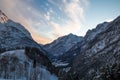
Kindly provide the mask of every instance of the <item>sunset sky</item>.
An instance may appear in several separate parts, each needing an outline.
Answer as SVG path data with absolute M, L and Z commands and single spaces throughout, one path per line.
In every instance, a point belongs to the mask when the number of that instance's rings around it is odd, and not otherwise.
M 44 44 L 48 43 L 61 36 L 71 33 L 75 34 L 79 36 L 84 36 L 87 30 L 90 29 L 95 28 L 97 24 L 101 23 L 105 21 L 109 21 L 108 22 L 114 19 L 118 16 L 120 15 L 120 0 L 0 0 L 0 8 L 8 17 L 16 22 L 18 22 L 25 26 L 25 28 L 29 30 L 30 31 L 33 38 L 39 43 Z

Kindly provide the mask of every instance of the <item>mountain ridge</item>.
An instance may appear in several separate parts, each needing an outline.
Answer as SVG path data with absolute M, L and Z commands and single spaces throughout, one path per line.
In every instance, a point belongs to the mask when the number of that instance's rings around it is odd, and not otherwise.
M 94 80 L 119 80 L 120 78 L 120 74 L 118 73 L 120 68 L 118 68 L 120 65 L 119 61 L 120 59 L 119 55 L 120 47 L 119 48 L 120 42 L 120 19 L 119 15 L 116 19 L 109 23 L 105 29 L 106 30 L 102 30 L 102 32 L 98 33 L 93 39 L 89 40 L 84 40 L 81 44 L 77 44 L 78 48 L 74 49 L 71 51 L 69 51 L 69 55 L 71 52 L 72 54 L 77 53 L 77 55 L 73 60 L 71 64 L 71 68 L 67 74 L 67 79 L 66 77 L 62 80 L 66 79 L 67 80 L 80 80 L 78 79 L 87 80 L 89 79 Z M 86 39 L 90 37 L 88 36 L 83 37 Z M 111 70 L 111 72 L 107 72 L 107 70 Z M 70 75 L 72 75 L 72 78 L 70 78 Z M 103 68 L 105 71 L 102 72 Z M 113 69 L 112 67 L 115 65 L 115 66 Z M 78 50 L 80 51 L 77 51 Z M 107 77 L 108 76 L 110 77 Z
M 65 53 L 66 51 L 68 51 L 73 45 L 75 45 L 76 43 L 82 40 L 82 37 L 81 36 L 77 36 L 71 33 L 67 35 L 58 38 L 59 38 L 50 43 L 43 46 L 46 51 L 51 52 L 50 55 L 52 55 L 52 56 L 57 57 Z M 52 51 L 54 51 L 53 53 Z M 54 50 L 53 50 L 54 49 Z

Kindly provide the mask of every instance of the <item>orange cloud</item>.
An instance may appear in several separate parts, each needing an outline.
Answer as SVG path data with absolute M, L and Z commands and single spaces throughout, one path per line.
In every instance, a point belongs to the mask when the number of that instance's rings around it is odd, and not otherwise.
M 24 25 L 26 29 L 30 32 L 34 40 L 38 42 L 39 43 L 45 44 L 50 42 L 59 37 L 71 33 L 78 35 L 80 34 L 80 32 L 81 26 L 84 21 L 84 6 L 80 5 L 82 4 L 86 4 L 88 0 L 70 0 L 70 2 L 67 0 L 60 0 L 62 1 L 62 5 L 57 2 L 52 0 L 47 0 L 52 4 L 57 6 L 56 8 L 61 10 L 61 12 L 69 19 L 67 20 L 63 18 L 64 19 L 62 19 L 59 14 L 57 14 L 60 20 L 61 20 L 65 23 L 60 23 L 58 20 L 57 22 L 52 19 L 57 17 L 54 16 L 54 13 L 57 13 L 54 9 L 50 8 L 47 12 L 48 13 L 42 13 L 39 9 L 35 8 L 32 4 L 32 2 L 27 2 L 33 0 L 12 0 L 14 1 L 8 0 L 0 0 L 0 7 L 3 12 L 11 19 L 17 22 L 19 22 L 23 25 Z
M 36 35 L 32 35 L 33 39 L 39 43 L 42 44 L 46 44 L 51 42 L 52 40 L 51 39 L 40 36 Z

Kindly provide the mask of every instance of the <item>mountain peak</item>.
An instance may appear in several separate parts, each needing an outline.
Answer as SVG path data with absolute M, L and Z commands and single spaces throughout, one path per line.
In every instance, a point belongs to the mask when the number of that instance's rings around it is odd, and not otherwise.
M 73 36 L 75 34 L 69 33 L 68 36 Z
M 55 57 L 57 57 L 65 53 L 66 52 L 72 47 L 83 39 L 83 37 L 78 36 L 71 33 L 70 34 L 60 37 L 52 42 L 52 43 L 44 45 L 44 49 L 49 52 L 51 53 L 49 54 Z
M 4 23 L 7 22 L 8 18 L 0 9 L 0 23 Z

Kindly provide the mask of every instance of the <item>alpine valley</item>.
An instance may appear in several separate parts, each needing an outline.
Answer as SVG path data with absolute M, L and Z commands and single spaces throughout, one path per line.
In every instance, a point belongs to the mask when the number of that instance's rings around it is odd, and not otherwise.
M 52 42 L 48 44 L 43 45 L 38 43 L 34 41 L 27 29 L 19 23 L 15 22 L 7 17 L 1 10 L 0 13 L 0 80 L 120 80 L 120 16 L 117 17 L 117 18 L 110 22 L 104 22 L 97 25 L 97 27 L 91 30 L 88 30 L 85 36 L 78 36 L 71 33 L 67 35 L 60 37 Z

